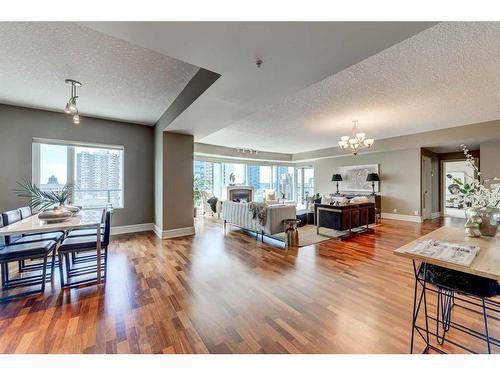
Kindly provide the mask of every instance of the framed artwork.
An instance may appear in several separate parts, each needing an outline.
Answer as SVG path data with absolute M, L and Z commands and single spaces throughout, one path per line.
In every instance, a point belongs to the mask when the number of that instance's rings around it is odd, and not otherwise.
M 372 187 L 371 182 L 366 182 L 367 175 L 370 173 L 379 173 L 379 164 L 371 164 L 369 165 L 363 165 L 345 166 L 339 167 L 338 172 L 342 177 L 343 181 L 339 182 L 339 186 L 342 191 L 351 192 L 372 192 Z M 379 192 L 379 182 L 375 182 L 375 192 Z
M 455 172 L 448 172 L 446 175 L 446 194 L 449 195 L 458 195 L 460 192 L 460 185 L 455 182 L 455 179 L 463 183 L 465 183 L 465 172 L 457 171 Z

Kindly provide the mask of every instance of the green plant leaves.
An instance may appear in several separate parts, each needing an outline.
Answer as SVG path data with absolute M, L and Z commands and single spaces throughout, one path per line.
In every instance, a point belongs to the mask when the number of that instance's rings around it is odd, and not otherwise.
M 26 180 L 22 182 L 17 182 L 19 188 L 13 190 L 16 195 L 20 197 L 29 198 L 30 200 L 30 208 L 42 210 L 56 204 L 62 205 L 66 203 L 73 191 L 73 186 L 69 184 L 64 185 L 60 191 L 44 191 L 30 181 Z

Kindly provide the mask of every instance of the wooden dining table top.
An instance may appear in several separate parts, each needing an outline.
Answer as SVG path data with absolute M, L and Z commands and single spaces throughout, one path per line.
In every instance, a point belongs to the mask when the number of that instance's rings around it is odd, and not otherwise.
M 500 281 L 500 236 L 490 237 L 483 236 L 478 238 L 465 237 L 464 228 L 459 226 L 444 226 L 425 235 L 393 251 L 395 255 L 436 265 L 470 274 L 481 276 Z M 470 266 L 463 266 L 428 257 L 406 252 L 408 250 L 412 248 L 418 243 L 424 240 L 430 240 L 430 239 L 465 245 L 472 245 L 477 246 L 481 249 Z
M 30 217 L 0 228 L 0 235 L 9 235 L 24 234 L 55 231 L 62 230 L 66 230 L 78 228 L 90 228 L 99 226 L 102 221 L 103 213 L 103 209 L 84 209 L 65 221 L 54 223 L 48 223 L 45 221 L 38 218 L 38 214 L 30 216 Z

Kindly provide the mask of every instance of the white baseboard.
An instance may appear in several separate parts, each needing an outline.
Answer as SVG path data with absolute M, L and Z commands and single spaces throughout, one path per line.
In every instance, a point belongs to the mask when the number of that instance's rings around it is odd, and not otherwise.
M 145 223 L 143 224 L 128 225 L 111 227 L 111 231 L 110 234 L 113 235 L 142 232 L 147 231 L 152 231 L 153 229 L 153 223 Z
M 431 213 L 431 219 L 435 219 L 441 217 L 441 215 L 442 217 L 441 212 L 433 212 L 435 213 Z
M 162 232 L 161 228 L 154 224 L 153 229 L 154 233 L 161 239 L 167 239 L 186 236 L 193 235 L 195 234 L 195 230 L 194 226 L 190 227 L 180 228 L 168 230 L 163 230 Z
M 407 221 L 420 223 L 423 221 L 422 220 L 421 216 L 406 215 L 389 213 L 381 213 L 382 220 L 383 219 L 389 219 Z

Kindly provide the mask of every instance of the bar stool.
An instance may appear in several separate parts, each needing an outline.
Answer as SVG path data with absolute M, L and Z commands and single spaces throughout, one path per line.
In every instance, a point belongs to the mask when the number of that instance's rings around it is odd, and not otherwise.
M 431 284 L 437 289 L 436 318 L 430 317 L 426 315 L 426 322 L 428 318 L 436 322 L 436 341 L 441 345 L 445 342 L 447 333 L 451 327 L 455 328 L 462 332 L 473 336 L 486 342 L 487 352 L 491 354 L 491 345 L 500 347 L 500 340 L 490 337 L 488 327 L 488 311 L 492 311 L 496 313 L 500 313 L 500 303 L 490 299 L 500 294 L 500 285 L 496 280 L 449 269 L 434 265 L 422 263 L 419 274 L 425 277 L 426 282 Z M 484 326 L 484 334 L 456 322 L 451 320 L 452 310 L 455 305 L 462 307 L 471 311 L 482 315 Z M 460 305 L 455 301 L 463 302 L 480 309 L 480 311 L 472 307 Z M 468 299 L 463 299 L 464 295 Z M 462 346 L 463 349 L 470 350 Z

